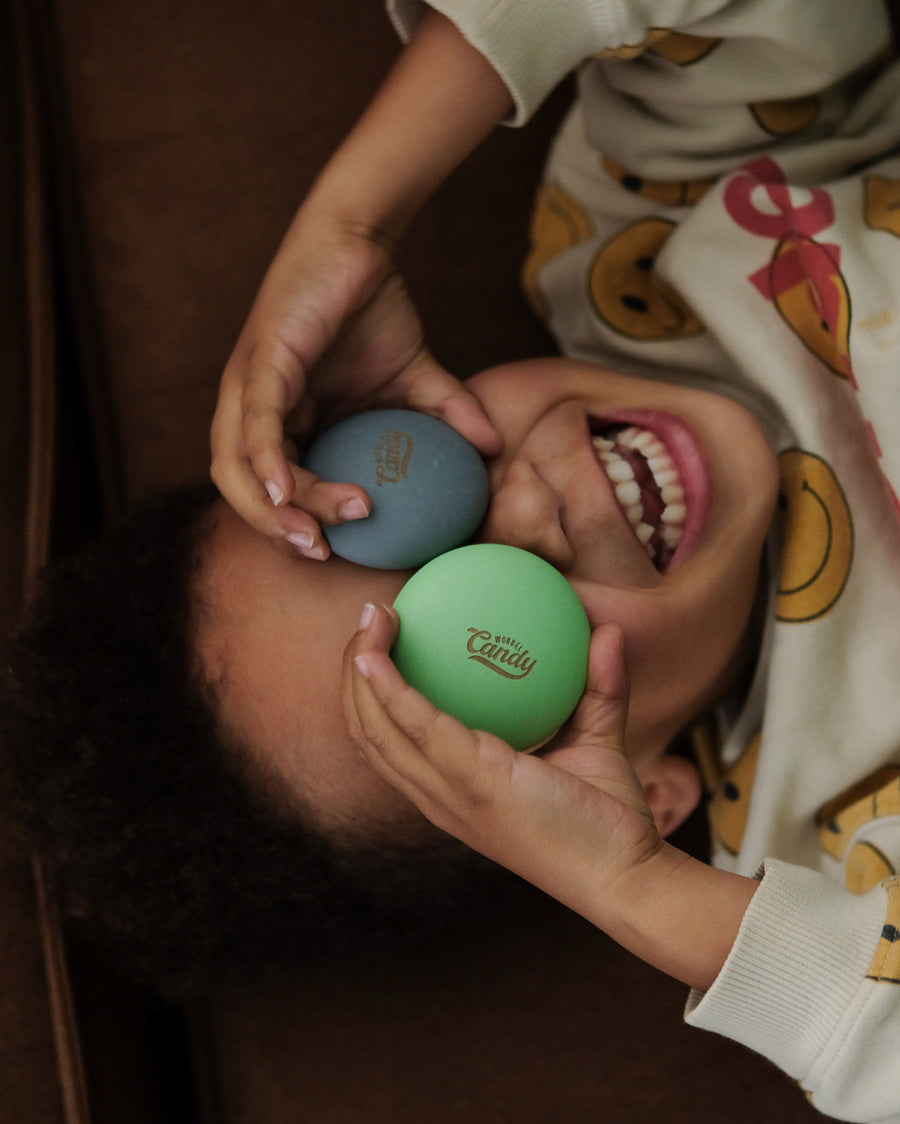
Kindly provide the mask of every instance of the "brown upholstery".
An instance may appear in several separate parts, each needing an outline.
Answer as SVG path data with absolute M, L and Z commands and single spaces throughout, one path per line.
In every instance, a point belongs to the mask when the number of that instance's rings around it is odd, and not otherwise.
M 0 10 L 0 226 L 0 386 L 0 612 L 5 617 L 23 601 L 36 571 L 48 554 L 52 519 L 56 380 L 58 352 L 49 224 L 50 201 L 47 194 L 46 105 L 39 76 L 38 47 L 20 9 L 4 5 Z M 52 888 L 44 874 L 18 846 L 0 809 L 0 961 L 3 983 L 0 992 L 0 1120 L 28 1124 L 65 1119 L 73 1124 L 87 1119 L 79 1037 L 74 1021 L 62 935 L 55 912 Z
M 36 563 L 73 546 L 81 535 L 132 497 L 207 477 L 207 429 L 219 376 L 267 263 L 314 174 L 360 110 L 398 48 L 378 0 L 4 0 L 0 4 L 0 240 L 6 268 L 0 278 L 3 408 L 0 412 L 0 598 L 5 607 L 21 601 Z M 514 888 L 417 954 L 358 963 L 326 958 L 274 986 L 227 993 L 181 1012 L 111 982 L 90 949 L 67 946 L 75 1008 L 70 1007 L 63 935 L 27 857 L 11 853 L 0 822 L 0 1123 L 201 1120 L 228 1124 L 516 1122 L 795 1122 L 818 1119 L 788 1078 L 737 1046 L 682 1026 L 684 989 L 624 954 L 589 926 L 526 887 Z M 563 88 L 526 131 L 501 131 L 446 185 L 408 236 L 407 270 L 439 358 L 458 372 L 551 348 L 516 289 L 532 191 L 547 139 L 568 95 Z M 702 847 L 702 824 L 695 818 L 683 838 Z

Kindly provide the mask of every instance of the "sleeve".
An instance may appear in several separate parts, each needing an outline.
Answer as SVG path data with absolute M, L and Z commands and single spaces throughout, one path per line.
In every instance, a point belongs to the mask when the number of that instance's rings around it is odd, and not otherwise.
M 687 1023 L 739 1041 L 770 1060 L 801 1084 L 818 1110 L 843 1121 L 900 1124 L 900 878 L 891 877 L 861 897 L 842 889 L 824 875 L 799 867 L 767 859 L 762 871 L 762 880 L 725 966 L 707 994 L 692 993 L 686 1015 Z
M 640 45 L 654 26 L 682 27 L 727 6 L 729 0 L 492 0 L 430 0 L 430 6 L 448 17 L 472 45 L 485 56 L 508 86 L 516 106 L 510 124 L 524 124 L 561 79 L 589 57 Z M 387 0 L 388 14 L 402 39 L 407 40 L 427 7 L 423 0 Z

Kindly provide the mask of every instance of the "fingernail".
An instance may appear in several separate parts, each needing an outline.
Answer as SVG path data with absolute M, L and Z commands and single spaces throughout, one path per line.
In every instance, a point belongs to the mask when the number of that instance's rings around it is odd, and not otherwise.
M 338 514 L 341 519 L 348 520 L 352 520 L 362 518 L 368 516 L 368 511 L 363 501 L 358 498 L 353 498 L 343 503 L 338 510 Z
M 273 481 L 268 481 L 265 485 L 266 490 L 274 506 L 280 506 L 284 499 L 284 494 L 281 488 Z
M 354 662 L 359 671 L 367 681 L 370 677 L 370 670 L 367 662 L 364 656 L 359 655 L 354 658 Z
M 359 623 L 359 630 L 363 631 L 368 628 L 374 618 L 376 610 L 375 606 L 370 603 L 366 603 L 362 610 Z
M 286 541 L 290 543 L 299 553 L 306 557 L 316 560 L 321 561 L 325 559 L 327 552 L 326 546 L 323 542 L 316 546 L 314 536 L 310 534 L 296 533 L 292 533 L 286 537 Z
M 296 532 L 288 535 L 287 540 L 289 543 L 302 552 L 306 552 L 312 549 L 315 540 L 313 534 Z

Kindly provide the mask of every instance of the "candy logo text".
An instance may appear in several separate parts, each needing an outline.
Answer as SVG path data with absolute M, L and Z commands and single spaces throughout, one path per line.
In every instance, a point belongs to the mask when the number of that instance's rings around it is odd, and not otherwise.
M 525 678 L 536 664 L 538 658 L 530 656 L 530 651 L 513 638 L 494 635 L 486 630 L 482 630 L 471 626 L 467 630 L 470 635 L 467 643 L 468 659 L 472 659 L 507 679 L 521 680 Z
M 376 468 L 376 481 L 379 488 L 385 484 L 395 484 L 406 478 L 408 473 L 414 445 L 412 437 L 404 431 L 397 429 L 391 429 L 379 437 L 374 449 Z

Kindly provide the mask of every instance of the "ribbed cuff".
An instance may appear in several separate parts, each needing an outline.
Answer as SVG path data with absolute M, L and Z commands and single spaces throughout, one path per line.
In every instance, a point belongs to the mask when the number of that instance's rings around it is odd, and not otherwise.
M 387 0 L 388 13 L 401 38 L 406 41 L 428 6 L 444 14 L 455 24 L 467 41 L 488 60 L 506 84 L 515 103 L 515 112 L 507 122 L 517 126 L 525 123 L 557 84 L 586 58 L 618 39 L 617 6 L 606 0 L 581 0 L 566 5 L 563 17 L 551 4 L 512 0 L 434 0 L 427 6 L 422 0 Z
M 843 890 L 823 875 L 801 867 L 766 859 L 761 885 L 748 909 L 729 957 L 708 993 L 691 993 L 685 1015 L 689 1024 L 727 1036 L 768 1058 L 796 1080 L 807 1074 L 825 1048 L 862 986 L 881 934 L 886 907 L 886 892 L 879 886 L 861 898 Z

